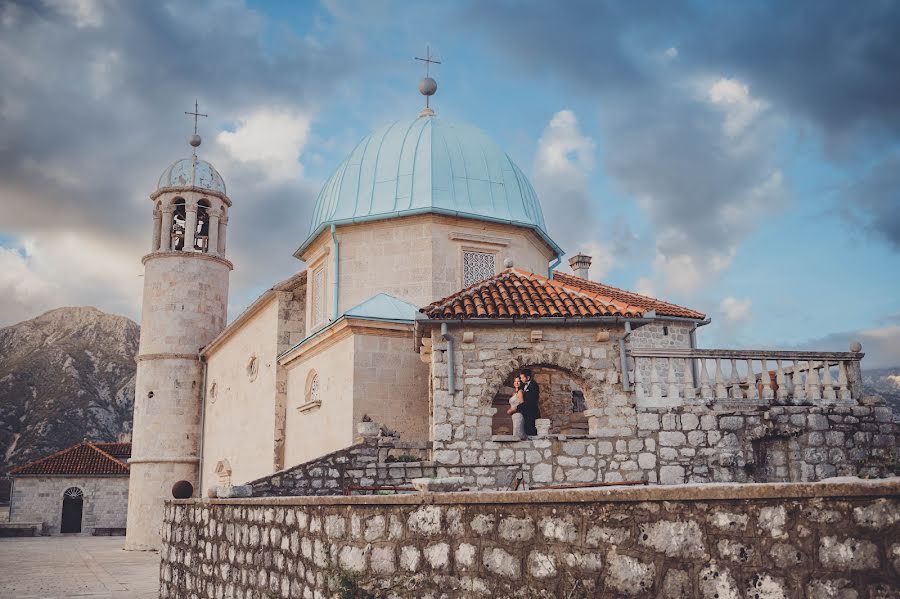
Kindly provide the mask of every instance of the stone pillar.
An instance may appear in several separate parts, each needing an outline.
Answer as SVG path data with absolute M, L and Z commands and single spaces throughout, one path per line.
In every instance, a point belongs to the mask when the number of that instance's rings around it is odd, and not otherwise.
M 225 255 L 226 245 L 226 237 L 228 218 L 228 216 L 224 213 L 219 221 L 218 242 L 218 255 L 223 256 Z
M 160 235 L 160 242 L 159 249 L 162 251 L 170 251 L 172 247 L 172 237 L 173 211 L 172 207 L 166 207 L 162 209 L 162 215 Z
M 162 216 L 161 212 L 158 210 L 154 210 L 154 216 L 153 233 L 151 241 L 151 245 L 150 252 L 159 250 L 161 241 L 160 236 Z
M 218 244 L 219 220 L 219 210 L 208 210 L 209 226 L 209 234 L 207 246 L 207 253 L 215 255 L 219 255 Z
M 184 245 L 184 251 L 194 251 L 195 240 L 197 227 L 198 216 L 197 211 L 198 209 L 196 203 L 193 202 L 186 206 L 185 238 Z

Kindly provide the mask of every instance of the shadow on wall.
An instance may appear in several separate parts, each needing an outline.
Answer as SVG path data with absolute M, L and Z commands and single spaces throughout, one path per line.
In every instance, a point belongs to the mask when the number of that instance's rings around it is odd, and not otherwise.
M 540 406 L 541 416 L 551 420 L 551 434 L 588 435 L 588 424 L 584 413 L 586 406 L 581 382 L 570 374 L 560 369 L 546 366 L 531 366 L 534 378 L 540 387 Z M 492 422 L 492 435 L 507 435 L 512 433 L 512 419 L 506 412 L 509 407 L 509 400 L 513 393 L 513 379 L 519 375 L 518 371 L 508 376 L 492 401 L 492 406 L 497 409 Z

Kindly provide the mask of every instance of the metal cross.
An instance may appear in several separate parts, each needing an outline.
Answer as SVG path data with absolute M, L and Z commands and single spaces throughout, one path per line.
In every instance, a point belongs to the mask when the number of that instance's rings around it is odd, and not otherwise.
M 198 103 L 195 97 L 195 108 L 194 112 L 185 112 L 186 115 L 190 115 L 194 117 L 194 134 L 197 134 L 197 130 L 198 117 L 208 117 L 208 114 L 203 114 L 198 112 Z
M 430 46 L 426 46 L 426 58 L 415 57 L 416 60 L 422 61 L 426 63 L 426 77 L 430 76 L 429 75 L 429 70 L 430 64 L 441 64 L 441 62 L 433 59 L 430 50 Z

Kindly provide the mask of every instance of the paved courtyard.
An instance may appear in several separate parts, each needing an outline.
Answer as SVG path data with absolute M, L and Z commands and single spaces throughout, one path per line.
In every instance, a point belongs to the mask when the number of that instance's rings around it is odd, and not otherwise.
M 85 597 L 107 599 L 149 599 L 158 597 L 158 578 L 159 556 L 154 552 L 127 552 L 120 549 L 125 537 L 91 537 L 67 536 L 63 537 L 12 538 L 0 539 L 0 597 L 21 599 L 44 598 Z

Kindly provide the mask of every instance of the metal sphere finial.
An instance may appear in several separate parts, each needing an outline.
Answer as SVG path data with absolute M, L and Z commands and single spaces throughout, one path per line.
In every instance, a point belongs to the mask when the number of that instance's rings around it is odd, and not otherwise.
M 435 94 L 437 90 L 437 83 L 433 78 L 429 77 L 424 77 L 420 82 L 418 87 L 421 94 L 425 96 L 431 96 Z
M 196 148 L 200 146 L 202 141 L 200 136 L 196 133 L 189 137 L 189 143 L 192 147 Z

